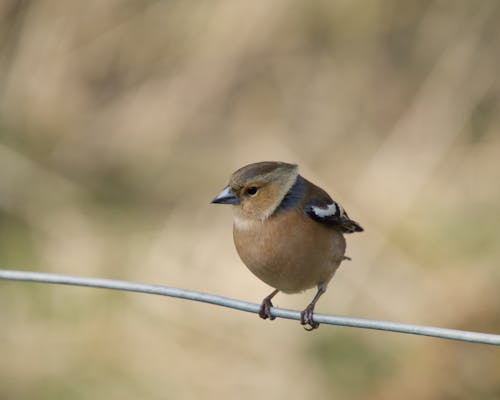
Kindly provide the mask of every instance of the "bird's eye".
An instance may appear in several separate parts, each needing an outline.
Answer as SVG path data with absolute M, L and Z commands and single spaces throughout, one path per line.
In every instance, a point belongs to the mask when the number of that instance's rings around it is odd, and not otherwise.
M 251 186 L 246 189 L 246 193 L 251 196 L 255 195 L 257 192 L 259 188 L 256 186 Z

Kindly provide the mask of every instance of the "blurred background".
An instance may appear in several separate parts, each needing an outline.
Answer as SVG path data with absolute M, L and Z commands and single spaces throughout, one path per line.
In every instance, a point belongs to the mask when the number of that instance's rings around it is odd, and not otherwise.
M 348 254 L 354 260 L 344 263 L 317 307 L 319 312 L 500 333 L 500 4 L 496 1 L 299 1 L 109 1 L 3 0 L 0 7 L 0 267 L 120 279 L 177 286 L 258 302 L 271 290 L 245 269 L 232 246 L 231 209 L 209 204 L 234 170 L 252 161 L 277 160 L 298 163 L 302 174 L 326 189 L 366 230 L 348 237 Z M 307 334 L 296 321 L 262 321 L 256 315 L 175 299 L 105 290 L 1 281 L 0 286 L 0 399 L 219 399 L 223 398 L 326 399 L 500 399 L 500 353 L 496 347 L 329 326 Z M 303 309 L 315 291 L 294 295 L 277 295 L 276 306 Z

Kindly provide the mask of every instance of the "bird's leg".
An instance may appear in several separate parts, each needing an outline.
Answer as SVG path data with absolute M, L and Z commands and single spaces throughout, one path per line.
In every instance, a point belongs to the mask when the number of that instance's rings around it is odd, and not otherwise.
M 318 286 L 318 290 L 315 296 L 311 302 L 306 308 L 306 309 L 301 312 L 301 325 L 309 325 L 303 328 L 309 331 L 313 330 L 319 327 L 320 323 L 313 321 L 313 314 L 315 305 L 318 300 L 321 296 L 326 290 L 326 285 L 320 284 Z
M 270 318 L 268 319 L 273 320 L 277 317 L 272 316 L 270 313 L 270 308 L 273 307 L 271 300 L 279 291 L 280 290 L 276 289 L 271 294 L 264 298 L 261 304 L 259 312 L 259 316 L 264 319 Z

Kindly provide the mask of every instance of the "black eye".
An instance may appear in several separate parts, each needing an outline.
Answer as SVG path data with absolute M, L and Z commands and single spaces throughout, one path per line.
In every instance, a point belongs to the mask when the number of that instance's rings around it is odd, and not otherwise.
M 251 186 L 247 188 L 246 191 L 247 194 L 252 196 L 256 194 L 259 188 L 256 186 Z

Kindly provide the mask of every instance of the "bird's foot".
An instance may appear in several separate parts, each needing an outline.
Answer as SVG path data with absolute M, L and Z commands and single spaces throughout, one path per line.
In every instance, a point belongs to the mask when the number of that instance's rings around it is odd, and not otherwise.
M 271 299 L 266 297 L 262 302 L 260 308 L 259 312 L 259 316 L 263 319 L 265 319 L 270 318 L 268 319 L 273 320 L 277 317 L 271 315 L 270 310 L 273 305 L 271 301 Z
M 313 316 L 314 308 L 315 304 L 311 303 L 306 308 L 306 309 L 301 312 L 301 317 L 300 321 L 302 325 L 307 325 L 303 328 L 308 331 L 311 331 L 318 328 L 320 324 L 320 323 L 313 320 Z

